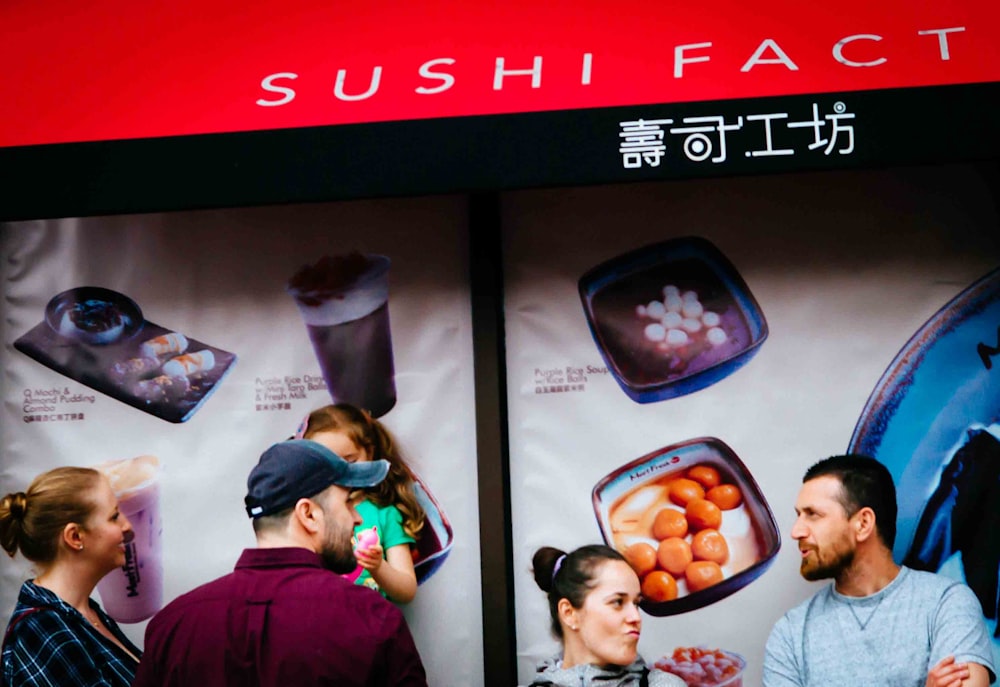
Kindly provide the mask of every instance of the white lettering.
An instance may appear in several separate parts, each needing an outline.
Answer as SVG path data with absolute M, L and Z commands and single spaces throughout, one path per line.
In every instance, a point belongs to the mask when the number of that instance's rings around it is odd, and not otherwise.
M 443 84 L 433 87 L 427 87 L 421 86 L 416 88 L 415 92 L 421 94 L 434 94 L 442 92 L 449 89 L 454 86 L 456 80 L 454 76 L 448 73 L 431 71 L 431 67 L 443 64 L 451 65 L 455 64 L 456 60 L 449 58 L 440 58 L 426 62 L 420 66 L 419 71 L 420 76 L 429 79 L 439 79 Z
M 683 75 L 683 65 L 692 63 L 707 62 L 711 59 L 707 56 L 701 56 L 689 58 L 684 58 L 684 51 L 688 49 L 697 49 L 710 48 L 712 45 L 711 41 L 693 44 L 679 45 L 674 47 L 674 78 L 681 78 Z
M 952 27 L 952 28 L 925 30 L 918 31 L 918 35 L 927 35 L 936 34 L 938 35 L 940 55 L 942 61 L 949 61 L 950 57 L 949 46 L 947 36 L 948 33 L 965 31 L 965 27 Z
M 294 90 L 290 88 L 282 86 L 276 86 L 272 83 L 277 79 L 294 79 L 298 78 L 298 74 L 287 72 L 270 74 L 261 81 L 261 89 L 271 92 L 283 94 L 284 97 L 278 100 L 270 100 L 258 99 L 255 103 L 259 106 L 270 107 L 283 105 L 292 101 L 296 94 Z
M 502 90 L 504 75 L 516 76 L 521 75 L 532 75 L 532 80 L 531 87 L 535 89 L 539 88 L 541 84 L 542 56 L 535 56 L 533 59 L 533 65 L 531 69 L 523 70 L 504 70 L 505 61 L 503 57 L 497 57 L 496 62 L 493 86 L 493 90 Z
M 338 69 L 334 90 L 334 94 L 338 99 L 346 101 L 356 101 L 366 99 L 370 97 L 377 92 L 379 86 L 382 69 L 381 65 L 373 68 L 373 72 L 369 87 L 365 92 L 358 95 L 347 95 L 344 91 L 344 83 L 346 79 L 346 69 Z
M 581 78 L 581 85 L 591 85 L 592 63 L 593 54 L 592 53 L 584 53 L 583 58 L 583 62 Z
M 851 42 L 862 40 L 881 41 L 883 37 L 873 34 L 858 34 L 843 38 L 835 44 L 832 51 L 835 59 L 843 64 L 853 67 L 867 67 L 876 66 L 885 63 L 887 60 L 883 57 L 867 62 L 861 62 L 850 60 L 843 55 L 843 50 L 844 46 Z
M 756 64 L 784 64 L 790 71 L 797 71 L 799 68 L 784 52 L 773 39 L 768 38 L 761 42 L 757 49 L 747 62 L 741 68 L 740 72 L 749 72 Z M 763 58 L 762 55 L 766 49 L 772 50 L 777 57 L 772 58 Z

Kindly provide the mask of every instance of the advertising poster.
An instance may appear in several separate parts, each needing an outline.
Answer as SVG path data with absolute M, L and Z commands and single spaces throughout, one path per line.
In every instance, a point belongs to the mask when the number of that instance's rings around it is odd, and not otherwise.
M 293 435 L 308 412 L 337 400 L 365 408 L 391 431 L 416 479 L 415 492 L 428 517 L 414 547 L 419 586 L 415 599 L 402 607 L 433 685 L 476 685 L 482 672 L 481 595 L 466 200 L 442 197 L 22 222 L 0 225 L 3 261 L 0 267 L 3 400 L 0 481 L 2 493 L 24 490 L 37 473 L 62 465 L 99 466 L 108 472 L 137 533 L 125 567 L 102 580 L 97 591 L 100 602 L 140 647 L 147 619 L 165 603 L 196 586 L 231 571 L 243 548 L 254 546 L 252 527 L 243 506 L 247 475 L 267 446 Z M 20 556 L 2 566 L 0 603 L 7 618 L 23 580 L 32 576 L 31 566 Z M 331 618 L 330 632 L 348 631 Z
M 996 168 L 957 165 L 517 192 L 504 195 L 505 293 L 518 679 L 527 684 L 537 663 L 558 653 L 545 596 L 531 576 L 531 556 L 542 545 L 569 551 L 585 544 L 606 543 L 631 554 L 645 581 L 640 652 L 647 662 L 676 672 L 693 685 L 760 685 L 767 634 L 780 615 L 822 587 L 799 577 L 799 550 L 790 536 L 797 493 L 805 470 L 821 458 L 850 451 L 868 452 L 886 463 L 897 482 L 900 513 L 895 559 L 967 581 L 980 598 L 987 627 L 994 638 L 997 627 L 997 476 L 1000 441 L 1000 243 Z M 715 674 L 692 665 L 701 654 L 723 669 Z

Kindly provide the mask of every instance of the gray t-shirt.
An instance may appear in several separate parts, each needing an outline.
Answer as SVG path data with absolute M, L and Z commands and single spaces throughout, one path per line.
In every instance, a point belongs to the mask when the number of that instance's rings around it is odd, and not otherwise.
M 943 576 L 902 567 L 895 579 L 881 591 L 866 597 L 847 597 L 836 592 L 832 584 L 805 602 L 787 612 L 774 626 L 766 645 L 763 680 L 764 687 L 815 687 L 837 685 L 884 687 L 923 687 L 930 669 L 947 656 L 953 655 L 958 663 L 971 662 L 983 665 L 990 671 L 991 684 L 995 677 L 990 642 L 978 600 L 967 586 Z

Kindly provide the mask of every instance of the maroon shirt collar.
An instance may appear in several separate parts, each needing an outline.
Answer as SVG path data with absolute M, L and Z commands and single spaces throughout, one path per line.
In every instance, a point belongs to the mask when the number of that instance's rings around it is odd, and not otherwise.
M 318 554 L 308 549 L 297 547 L 281 547 L 279 548 L 255 548 L 245 549 L 241 555 L 235 567 L 237 570 L 251 568 L 257 569 L 298 567 L 315 568 L 323 569 L 322 559 Z

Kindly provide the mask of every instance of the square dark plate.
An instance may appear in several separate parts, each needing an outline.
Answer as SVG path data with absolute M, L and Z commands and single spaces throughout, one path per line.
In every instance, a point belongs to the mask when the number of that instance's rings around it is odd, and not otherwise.
M 711 242 L 699 237 L 683 237 L 645 246 L 602 263 L 586 272 L 579 280 L 579 292 L 591 334 L 610 371 L 625 393 L 637 403 L 655 402 L 695 392 L 723 379 L 748 362 L 766 338 L 769 331 L 762 311 L 736 268 Z

